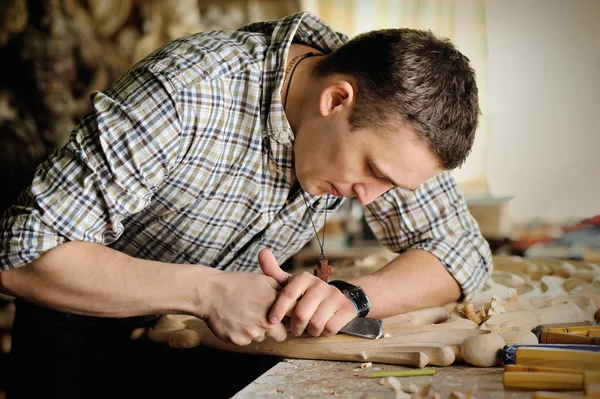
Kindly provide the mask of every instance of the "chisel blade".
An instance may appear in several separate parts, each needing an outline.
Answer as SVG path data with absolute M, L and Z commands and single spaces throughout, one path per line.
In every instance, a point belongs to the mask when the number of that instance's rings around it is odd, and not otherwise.
M 377 339 L 381 338 L 382 334 L 382 319 L 369 318 L 357 317 L 352 320 L 338 332 L 370 339 Z

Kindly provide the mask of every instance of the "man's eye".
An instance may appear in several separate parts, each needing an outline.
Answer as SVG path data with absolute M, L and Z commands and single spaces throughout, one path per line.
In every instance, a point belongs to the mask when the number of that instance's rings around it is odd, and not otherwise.
M 379 177 L 370 165 L 369 167 L 369 172 L 371 176 L 377 179 L 382 181 L 386 181 L 387 183 L 388 179 L 387 178 L 380 176 Z

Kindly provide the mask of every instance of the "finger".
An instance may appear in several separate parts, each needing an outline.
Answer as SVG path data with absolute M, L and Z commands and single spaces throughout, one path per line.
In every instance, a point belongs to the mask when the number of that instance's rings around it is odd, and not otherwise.
M 326 298 L 317 293 L 311 292 L 302 297 L 302 298 L 296 305 L 289 324 L 289 329 L 291 335 L 298 336 L 302 335 L 320 307 L 323 302 Z M 333 315 L 336 309 L 334 308 L 329 311 L 329 316 Z M 329 319 L 328 316 L 325 321 Z
M 270 250 L 266 249 L 262 249 L 258 255 L 258 261 L 261 268 L 264 274 L 273 278 L 282 286 L 286 285 L 291 275 L 281 269 L 276 259 Z
M 287 328 L 283 323 L 279 323 L 270 329 L 266 331 L 266 335 L 271 338 L 278 342 L 282 342 L 286 339 L 288 335 Z
M 266 336 L 266 334 L 262 334 L 256 337 L 251 341 L 255 342 L 263 342 L 265 340 Z
M 345 309 L 340 309 L 331 317 L 325 325 L 325 327 L 319 336 L 324 337 L 330 337 L 335 335 L 347 324 L 356 317 L 356 313 Z
M 319 306 L 314 313 L 309 322 L 306 329 L 308 333 L 312 336 L 316 337 L 321 336 L 326 326 L 329 321 L 336 313 L 339 308 L 333 301 L 326 300 L 321 302 Z
M 302 290 L 304 289 L 302 285 L 296 284 L 293 281 L 285 286 L 283 286 L 271 308 L 269 315 L 269 320 L 272 324 L 276 324 L 282 321 L 285 316 L 289 314 L 291 316 L 293 312 L 290 311 L 297 305 L 298 298 L 300 298 L 303 294 Z

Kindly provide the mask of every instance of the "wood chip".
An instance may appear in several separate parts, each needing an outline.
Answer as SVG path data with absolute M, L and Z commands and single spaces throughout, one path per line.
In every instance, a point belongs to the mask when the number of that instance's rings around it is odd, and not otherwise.
M 365 362 L 367 363 L 362 363 L 361 366 L 362 369 L 364 369 L 368 368 L 372 366 L 372 362 Z
M 403 390 L 408 393 L 416 393 L 418 392 L 418 388 L 416 384 L 414 383 L 410 383 L 406 386 L 403 386 Z
M 402 391 L 402 386 L 399 380 L 395 377 L 388 376 L 385 380 L 394 390 L 395 392 L 395 399 L 411 399 L 411 395 Z

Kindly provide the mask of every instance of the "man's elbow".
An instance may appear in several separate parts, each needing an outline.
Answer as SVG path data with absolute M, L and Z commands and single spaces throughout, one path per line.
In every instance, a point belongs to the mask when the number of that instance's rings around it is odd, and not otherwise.
M 12 269 L 4 270 L 0 272 L 0 293 L 10 296 L 14 297 L 18 296 L 18 287 L 20 286 L 19 281 L 22 281 L 26 272 L 25 269 L 28 266 L 21 266 L 21 267 Z

